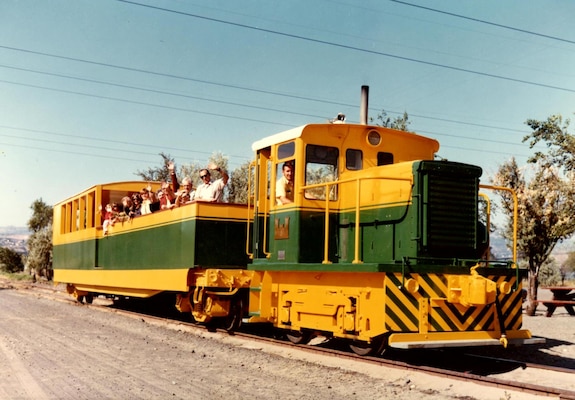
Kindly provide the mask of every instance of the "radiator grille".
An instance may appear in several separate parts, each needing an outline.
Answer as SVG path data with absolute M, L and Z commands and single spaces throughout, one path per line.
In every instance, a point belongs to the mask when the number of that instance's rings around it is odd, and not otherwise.
M 436 257 L 474 257 L 477 244 L 477 222 L 478 174 L 481 170 L 476 167 L 469 166 L 462 164 L 456 164 L 441 168 L 431 168 L 424 171 L 424 200 L 423 204 L 424 246 L 428 255 Z

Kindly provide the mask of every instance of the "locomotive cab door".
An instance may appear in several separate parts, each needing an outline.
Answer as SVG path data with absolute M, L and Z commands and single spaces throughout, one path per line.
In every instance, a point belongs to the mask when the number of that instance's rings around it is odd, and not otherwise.
M 261 222 L 254 224 L 266 232 L 258 239 L 255 231 L 254 248 L 265 248 L 264 252 L 269 261 L 277 263 L 320 263 L 325 261 L 326 243 L 330 254 L 329 259 L 334 260 L 336 251 L 335 234 L 337 227 L 337 219 L 335 215 L 338 192 L 337 182 L 339 149 L 334 147 L 304 143 L 300 138 L 257 150 L 258 164 L 256 181 L 259 185 L 257 190 L 257 216 L 266 218 L 265 229 Z M 326 215 L 334 215 L 328 224 L 330 233 L 326 236 Z M 326 207 L 333 212 L 326 212 Z

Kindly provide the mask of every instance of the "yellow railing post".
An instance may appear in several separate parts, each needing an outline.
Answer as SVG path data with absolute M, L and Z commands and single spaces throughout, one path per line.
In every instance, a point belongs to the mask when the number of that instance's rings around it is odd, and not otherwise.
M 330 264 L 328 251 L 329 249 L 329 200 L 330 202 L 329 196 L 329 192 L 330 184 L 329 182 L 325 184 L 325 217 L 324 240 L 324 259 L 321 264 Z
M 360 202 L 361 198 L 360 195 L 361 183 L 361 179 L 358 178 L 356 181 L 357 190 L 356 188 L 356 215 L 355 228 L 354 245 L 355 249 L 354 254 L 354 260 L 351 262 L 354 264 L 363 263 L 359 258 L 359 251 L 360 239 L 359 235 L 360 231 Z
M 301 192 L 315 188 L 323 188 L 326 190 L 325 205 L 325 218 L 326 220 L 324 226 L 324 254 L 322 264 L 329 264 L 329 237 L 329 188 L 332 186 L 338 186 L 344 183 L 349 183 L 356 182 L 355 213 L 355 227 L 354 244 L 355 248 L 354 255 L 354 259 L 351 263 L 358 264 L 363 263 L 359 256 L 360 254 L 360 224 L 361 202 L 361 184 L 362 180 L 382 180 L 401 181 L 412 182 L 412 178 L 378 176 L 380 177 L 362 177 L 315 184 L 305 185 L 300 188 Z
M 514 267 L 516 267 L 517 259 L 517 231 L 518 209 L 518 201 L 516 193 L 513 189 L 505 187 L 495 186 L 489 185 L 485 185 L 479 184 L 480 188 L 494 190 L 507 191 L 512 195 L 514 204 L 513 211 L 513 250 L 512 248 L 513 255 L 513 259 Z
M 248 183 L 247 192 L 247 212 L 246 223 L 247 221 L 246 228 L 246 253 L 250 259 L 254 260 L 254 253 L 249 252 L 250 236 L 250 216 L 251 198 L 250 194 L 251 194 L 252 165 L 255 165 L 257 169 L 256 161 L 250 163 L 248 170 L 248 176 L 247 185 Z M 255 224 L 257 219 L 256 215 L 257 209 L 254 207 L 253 222 Z M 258 201 L 255 198 L 256 194 L 254 191 L 254 201 Z

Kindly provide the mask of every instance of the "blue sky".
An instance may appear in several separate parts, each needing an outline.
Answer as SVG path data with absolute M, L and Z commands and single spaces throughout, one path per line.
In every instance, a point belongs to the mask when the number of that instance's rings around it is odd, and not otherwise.
M 323 122 L 343 111 L 350 122 L 359 122 L 360 86 L 370 85 L 370 117 L 385 109 L 392 118 L 407 110 L 413 131 L 440 140 L 442 158 L 481 165 L 486 183 L 499 165 L 514 155 L 522 165 L 531 151 L 521 140 L 530 130 L 524 123 L 528 118 L 545 119 L 556 112 L 570 119 L 575 109 L 575 32 L 572 28 L 575 3 L 566 1 L 396 1 L 378 0 L 357 2 L 350 0 L 277 1 L 91 0 L 4 0 L 0 2 L 0 182 L 5 189 L 0 206 L 0 226 L 25 226 L 31 214 L 30 205 L 38 197 L 51 205 L 97 183 L 139 179 L 134 172 L 160 164 L 159 152 L 170 153 L 179 165 L 193 162 L 206 163 L 210 154 L 218 150 L 228 157 L 231 169 L 252 158 L 251 143 L 263 137 L 306 123 Z

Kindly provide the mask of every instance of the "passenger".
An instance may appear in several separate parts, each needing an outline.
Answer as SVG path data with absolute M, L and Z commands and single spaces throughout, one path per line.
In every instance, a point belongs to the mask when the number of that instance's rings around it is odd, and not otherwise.
M 227 172 L 216 165 L 212 163 L 205 169 L 200 170 L 200 177 L 203 183 L 199 185 L 197 189 L 196 188 L 195 200 L 209 202 L 222 202 L 223 198 L 223 190 L 229 179 Z M 222 177 L 212 182 L 209 170 L 213 170 L 218 171 Z
M 172 161 L 168 164 L 168 168 L 170 172 L 170 176 L 172 188 L 173 192 L 176 193 L 179 189 L 179 185 L 175 171 L 175 165 Z
M 104 235 L 107 235 L 110 227 L 114 226 L 115 222 L 116 222 L 118 217 L 119 209 L 118 205 L 115 203 L 111 204 L 107 204 L 106 206 L 106 210 L 103 217 L 103 231 Z
M 162 193 L 158 197 L 160 201 L 160 208 L 161 210 L 173 208 L 175 206 L 176 196 L 173 190 L 171 185 L 167 182 L 162 182 L 162 189 L 157 193 Z
M 142 206 L 139 212 L 143 215 L 151 214 L 153 212 L 152 209 L 153 195 L 151 190 L 147 188 L 143 188 L 140 192 L 140 196 L 142 196 Z
M 177 177 L 175 173 L 175 166 L 173 162 L 168 163 L 168 168 L 170 172 L 171 186 L 166 182 L 165 184 L 168 191 L 172 190 L 173 199 L 171 202 L 177 207 L 189 203 L 195 199 L 195 191 L 191 180 L 189 177 L 185 177 L 181 186 L 178 182 Z
M 182 205 L 186 204 L 194 200 L 195 200 L 196 191 L 194 190 L 192 182 L 189 177 L 185 177 L 182 182 L 180 190 L 176 193 L 175 206 L 178 207 Z
M 131 217 L 130 216 L 130 212 L 133 205 L 131 198 L 128 196 L 126 196 L 122 198 L 122 206 L 120 206 L 119 216 L 118 217 L 118 221 L 124 222 L 125 221 L 129 221 Z
M 159 190 L 156 194 L 156 196 L 159 201 L 159 209 L 162 210 L 170 209 L 174 207 L 175 205 L 171 200 L 170 202 L 170 198 L 168 195 L 168 191 L 167 187 L 163 188 Z
M 150 186 L 144 188 L 140 191 L 141 199 L 142 197 L 141 210 L 140 208 L 141 215 L 145 215 L 150 214 L 156 211 L 160 208 L 160 202 L 156 200 L 153 192 Z
M 136 193 L 132 194 L 132 206 L 131 206 L 129 214 L 128 214 L 130 218 L 133 218 L 141 215 L 141 209 L 142 199 L 140 193 Z
M 282 169 L 283 176 L 277 180 L 276 185 L 276 191 L 275 193 L 277 205 L 289 204 L 294 202 L 294 166 L 292 162 L 287 162 L 283 164 Z

